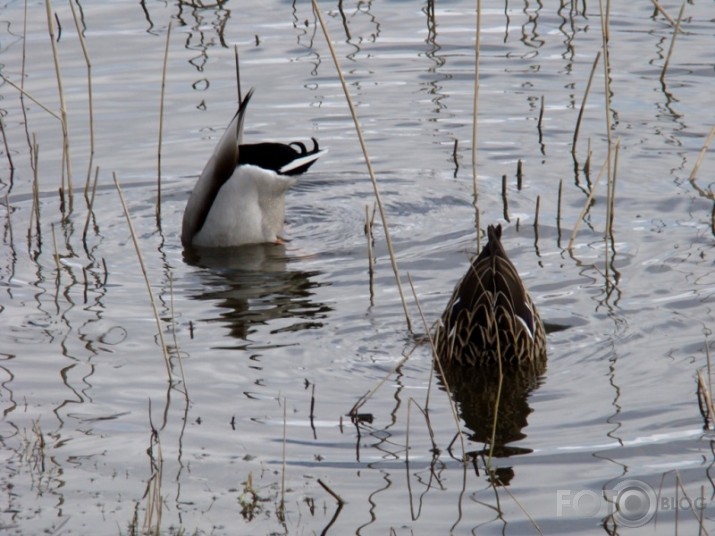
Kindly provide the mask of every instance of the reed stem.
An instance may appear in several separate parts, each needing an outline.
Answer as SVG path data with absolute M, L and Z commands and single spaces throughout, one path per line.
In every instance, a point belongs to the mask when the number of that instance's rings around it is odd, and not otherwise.
M 85 38 L 78 19 L 73 1 L 70 0 L 69 3 L 72 13 L 75 26 L 84 57 L 87 70 L 88 111 L 89 117 L 90 145 L 90 153 L 87 171 L 87 175 L 84 192 L 85 201 L 89 204 L 88 192 L 91 178 L 91 173 L 95 151 L 94 121 L 93 106 L 92 64 L 90 60 Z M 73 0 L 76 2 L 79 0 Z
M 457 433 L 460 440 L 462 451 L 462 458 L 466 463 L 466 450 L 464 436 L 460 425 L 459 416 L 448 381 L 443 368 L 440 357 L 437 352 L 433 336 L 422 310 L 416 291 L 411 278 L 408 273 L 408 279 L 418 311 L 428 338 L 434 363 L 436 364 L 446 391 L 450 405 L 451 412 L 457 429 Z
M 52 6 L 51 0 L 45 0 L 46 13 L 48 30 L 53 57 L 57 82 L 60 105 L 60 113 L 63 135 L 63 156 L 62 179 L 61 186 L 64 191 L 66 185 L 69 198 L 69 210 L 72 211 L 73 201 L 73 193 L 70 152 L 68 121 L 67 111 L 65 101 L 64 92 L 58 53 L 55 35 L 55 30 Z
M 86 246 L 86 240 L 89 224 L 91 219 L 93 215 L 93 206 L 95 198 L 97 185 L 98 181 L 99 171 L 99 166 L 97 166 L 93 183 L 91 194 L 87 202 L 88 208 L 87 216 L 83 230 L 83 241 Z
M 478 200 L 478 185 L 477 162 L 478 130 L 478 111 L 480 80 L 480 60 L 481 38 L 481 0 L 476 0 L 476 21 L 475 64 L 473 95 L 473 113 L 472 136 L 471 164 L 472 170 L 473 192 L 473 203 L 475 210 L 475 229 L 477 237 L 478 247 L 480 238 Z
M 704 190 L 695 182 L 701 165 L 707 151 L 715 135 L 715 126 L 713 126 L 710 131 L 703 145 L 689 177 L 689 182 L 698 193 L 703 197 L 713 200 L 715 200 L 712 190 Z
M 15 166 L 14 165 L 10 151 L 5 129 L 5 123 L 4 118 L 0 115 L 0 130 L 2 134 L 5 151 L 8 162 L 10 173 L 10 186 L 12 186 L 12 179 L 14 175 Z
M 166 368 L 168 381 L 172 381 L 170 358 L 164 338 L 163 327 L 149 279 L 148 275 L 139 244 L 128 209 L 119 182 L 115 173 L 113 173 L 113 179 L 128 226 L 137 257 L 144 280 L 157 327 L 159 339 L 161 346 Z
M 679 11 L 678 17 L 676 22 L 668 52 L 660 76 L 660 80 L 663 85 L 665 77 L 670 61 L 674 48 L 676 37 L 680 31 L 681 22 L 687 0 L 684 0 Z
M 162 187 L 161 183 L 162 171 L 161 167 L 162 157 L 163 132 L 164 114 L 164 106 L 167 68 L 172 21 L 168 23 L 163 62 L 160 95 L 159 127 L 157 155 L 157 199 L 155 211 L 157 227 L 161 228 L 161 215 Z
M 591 70 L 584 93 L 578 115 L 573 137 L 572 148 L 572 154 L 575 156 L 578 137 L 584 112 L 588 96 L 589 95 L 592 82 L 595 72 L 597 66 L 601 55 L 601 50 L 596 55 Z
M 596 188 L 604 172 L 607 168 L 609 164 L 606 159 L 602 165 L 598 174 L 590 190 L 583 207 L 576 221 L 568 244 L 567 249 L 571 251 L 580 225 L 595 195 Z
M 676 26 L 676 22 L 665 10 L 657 1 L 658 0 L 651 0 L 657 12 L 660 12 L 668 21 L 671 25 L 675 27 Z M 678 31 L 682 32 L 682 29 Z
M 349 93 L 346 82 L 329 33 L 318 5 L 317 0 L 312 0 L 313 10 L 319 22 L 324 35 L 348 104 L 371 181 L 377 205 L 379 210 L 391 263 L 402 305 L 408 331 L 412 332 L 412 326 L 402 286 L 389 228 L 376 177 L 374 173 L 356 111 Z

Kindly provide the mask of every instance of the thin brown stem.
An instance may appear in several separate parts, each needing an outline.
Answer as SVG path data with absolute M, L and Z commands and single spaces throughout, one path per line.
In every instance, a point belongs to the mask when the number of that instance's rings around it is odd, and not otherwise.
M 348 90 L 346 82 L 329 33 L 318 5 L 317 0 L 312 0 L 312 6 L 323 32 L 348 104 L 371 181 L 377 205 L 379 210 L 391 263 L 402 305 L 408 331 L 412 332 L 412 326 L 402 286 L 389 228 L 376 177 L 374 173 L 356 111 Z
M 144 280 L 152 309 L 157 327 L 158 335 L 165 363 L 167 373 L 167 377 L 170 382 L 172 381 L 170 358 L 164 338 L 162 322 L 158 310 L 141 251 L 136 233 L 118 180 L 115 173 L 113 173 L 113 179 L 127 223 L 140 267 Z
M 87 175 L 84 192 L 85 200 L 89 203 L 88 193 L 91 177 L 91 173 L 95 148 L 94 125 L 93 100 L 92 69 L 92 65 L 90 60 L 85 38 L 79 22 L 73 1 L 71 0 L 69 2 L 79 40 L 83 53 L 87 70 L 88 109 L 89 119 L 90 143 L 90 153 L 87 171 Z
M 473 108 L 472 141 L 471 159 L 473 190 L 473 204 L 475 211 L 475 231 L 477 239 L 478 248 L 480 244 L 480 214 L 478 204 L 478 184 L 477 161 L 478 137 L 478 124 L 480 77 L 480 60 L 481 38 L 481 0 L 476 0 L 476 22 L 475 63 L 473 97 Z
M 715 135 L 715 124 L 711 129 L 703 145 L 689 177 L 689 182 L 700 195 L 711 200 L 715 200 L 715 196 L 711 190 L 704 190 L 695 182 L 701 165 L 707 151 Z
M 674 48 L 676 37 L 679 34 L 682 18 L 687 0 L 684 0 L 679 11 L 678 17 L 676 22 L 668 52 L 660 75 L 660 79 L 661 83 L 664 83 L 665 76 L 667 71 Z
M 48 30 L 53 57 L 58 88 L 60 107 L 60 113 L 63 135 L 63 149 L 62 188 L 64 190 L 66 186 L 69 197 L 69 209 L 71 213 L 73 202 L 73 192 L 71 166 L 69 138 L 67 109 L 66 108 L 63 85 L 55 35 L 55 22 L 53 15 L 51 0 L 45 0 Z
M 602 52 L 599 51 L 594 60 L 580 107 L 574 132 L 572 147 L 572 154 L 576 155 L 576 149 L 578 137 L 584 112 L 587 100 L 596 69 Z
M 161 228 L 161 213 L 162 191 L 161 179 L 162 171 L 161 167 L 162 155 L 163 133 L 164 111 L 165 90 L 170 38 L 172 26 L 172 22 L 170 21 L 167 28 L 165 47 L 163 62 L 161 83 L 160 98 L 159 123 L 158 145 L 157 154 L 157 198 L 155 211 L 157 226 Z

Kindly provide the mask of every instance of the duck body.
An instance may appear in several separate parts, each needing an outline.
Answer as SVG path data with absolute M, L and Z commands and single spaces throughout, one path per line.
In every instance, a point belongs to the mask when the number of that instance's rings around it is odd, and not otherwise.
M 305 172 L 325 151 L 319 149 L 317 141 L 313 138 L 313 148 L 309 151 L 303 143 L 295 142 L 290 144 L 272 143 L 242 144 L 243 128 L 247 106 L 254 91 L 250 90 L 240 104 L 238 109 L 201 174 L 189 198 L 183 216 L 181 241 L 184 247 L 228 247 L 259 243 L 280 242 L 284 224 L 286 191 L 296 182 L 296 176 Z
M 434 340 L 437 357 L 444 366 L 472 367 L 497 366 L 500 359 L 503 365 L 541 364 L 546 359 L 546 340 L 544 327 L 537 310 L 516 269 L 509 259 L 501 243 L 501 225 L 487 227 L 488 242 L 471 264 L 467 272 L 457 285 L 436 328 Z

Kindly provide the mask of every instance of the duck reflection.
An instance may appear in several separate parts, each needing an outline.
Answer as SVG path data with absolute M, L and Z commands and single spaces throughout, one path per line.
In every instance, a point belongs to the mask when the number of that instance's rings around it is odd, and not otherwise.
M 207 270 L 197 272 L 201 280 L 198 286 L 201 290 L 192 298 L 213 302 L 224 311 L 219 316 L 227 325 L 232 336 L 245 341 L 256 325 L 268 325 L 272 320 L 294 318 L 295 322 L 289 326 L 274 330 L 270 333 L 305 330 L 320 327 L 331 307 L 313 300 L 314 289 L 322 285 L 312 279 L 321 272 L 312 271 L 289 270 L 288 266 L 295 258 L 288 255 L 284 246 L 275 244 L 261 244 L 229 248 L 193 248 L 185 253 L 185 262 Z
M 532 410 L 528 404 L 528 396 L 538 385 L 546 369 L 547 358 L 546 331 L 535 304 L 525 287 L 516 268 L 509 258 L 501 241 L 502 225 L 490 225 L 487 230 L 488 242 L 470 264 L 466 273 L 457 285 L 440 320 L 436 325 L 434 336 L 435 358 L 440 364 L 437 370 L 442 372 L 463 420 L 473 432 L 469 439 L 487 444 L 484 449 L 472 454 L 504 457 L 532 452 L 528 449 L 510 445 L 526 437 L 522 431 Z M 505 485 L 512 475 L 496 476 Z
M 529 394 L 540 385 L 546 369 L 546 359 L 527 366 L 519 367 L 506 367 L 503 371 L 501 393 L 499 387 L 499 369 L 491 367 L 482 367 L 469 370 L 448 368 L 441 379 L 443 385 L 445 379 L 463 421 L 472 432 L 468 439 L 485 444 L 485 448 L 469 454 L 477 456 L 491 454 L 497 458 L 530 453 L 531 449 L 511 445 L 525 438 L 523 430 L 527 425 L 529 415 L 533 411 L 528 403 Z

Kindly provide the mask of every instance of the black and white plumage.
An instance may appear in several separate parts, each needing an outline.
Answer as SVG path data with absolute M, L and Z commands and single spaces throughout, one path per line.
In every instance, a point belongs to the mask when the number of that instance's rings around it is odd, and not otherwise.
M 434 340 L 437 356 L 443 364 L 470 367 L 493 366 L 501 358 L 502 363 L 518 365 L 543 361 L 546 356 L 546 343 L 545 330 L 537 310 L 516 269 L 509 259 L 501 243 L 501 225 L 487 227 L 488 242 L 472 263 L 466 274 L 457 285 L 436 328 Z
M 309 151 L 301 141 L 288 144 L 272 143 L 242 144 L 243 130 L 247 106 L 253 94 L 252 88 L 242 100 L 237 111 L 202 172 L 188 200 L 183 217 L 181 242 L 184 247 L 226 247 L 259 243 L 280 242 L 284 223 L 285 205 L 285 193 L 296 181 L 295 176 L 303 173 L 326 151 L 319 148 L 317 141 L 313 138 L 313 148 Z

